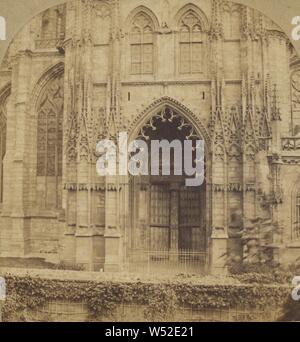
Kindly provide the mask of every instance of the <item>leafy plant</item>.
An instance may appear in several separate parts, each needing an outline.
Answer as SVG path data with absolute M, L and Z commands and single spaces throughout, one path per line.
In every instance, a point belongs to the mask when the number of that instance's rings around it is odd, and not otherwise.
M 269 307 L 271 302 L 277 305 L 284 305 L 290 294 L 290 288 L 286 286 L 270 286 L 255 283 L 235 285 L 205 285 L 186 282 L 144 282 L 134 281 L 130 282 L 86 281 L 68 281 L 33 278 L 28 276 L 21 277 L 6 275 L 8 297 L 3 307 L 3 320 L 8 321 L 22 321 L 31 320 L 30 313 L 51 301 L 76 302 L 84 303 L 89 311 L 91 321 L 100 321 L 105 317 L 113 320 L 118 306 L 125 304 L 145 307 L 144 314 L 146 320 L 153 320 L 164 321 L 171 317 L 178 307 L 193 307 L 199 310 L 207 308 L 213 309 L 224 308 L 234 308 L 238 306 L 260 308 Z M 44 317 L 43 320 L 51 318 Z
M 273 244 L 279 240 L 282 232 L 281 226 L 277 223 L 273 223 L 270 219 L 258 218 L 254 219 L 244 220 L 242 228 L 237 232 L 235 232 L 235 237 L 240 239 L 242 246 L 242 256 L 238 257 L 235 255 L 229 255 L 227 262 L 230 272 L 234 274 L 239 273 L 245 273 L 245 268 L 254 269 L 249 272 L 259 273 L 266 273 L 266 269 L 268 270 L 272 269 L 273 270 L 277 269 L 279 266 L 274 257 L 274 249 L 277 245 Z

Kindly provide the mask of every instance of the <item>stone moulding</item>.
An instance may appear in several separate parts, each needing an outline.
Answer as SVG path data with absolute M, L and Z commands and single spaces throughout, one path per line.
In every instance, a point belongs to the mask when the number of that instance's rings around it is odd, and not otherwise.
M 89 191 L 104 192 L 105 190 L 110 191 L 118 191 L 118 189 L 121 190 L 121 186 L 118 186 L 114 184 L 96 184 L 76 183 L 65 183 L 64 186 L 64 190 L 71 191 Z
M 39 79 L 32 93 L 33 94 L 30 103 L 33 110 L 30 112 L 35 113 L 35 108 L 37 107 L 38 99 L 39 99 L 41 94 L 48 82 L 64 72 L 64 64 L 63 62 L 59 62 L 53 66 L 53 65 L 43 72 L 42 76 Z
M 243 192 L 244 189 L 247 192 L 251 192 L 256 191 L 256 188 L 254 183 L 250 183 L 243 185 L 239 183 L 231 183 L 227 184 L 212 184 L 212 190 L 215 192 L 226 192 L 224 191 L 233 192 Z
M 299 158 L 295 157 L 283 157 L 282 162 L 283 160 L 283 164 L 293 164 L 297 165 L 300 164 L 300 156 Z

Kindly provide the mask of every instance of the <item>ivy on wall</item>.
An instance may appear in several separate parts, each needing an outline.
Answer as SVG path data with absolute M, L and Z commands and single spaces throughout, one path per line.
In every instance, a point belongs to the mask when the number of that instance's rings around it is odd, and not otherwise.
M 92 320 L 101 320 L 102 316 L 112 317 L 118 305 L 123 304 L 145 305 L 145 319 L 150 320 L 161 320 L 172 315 L 178 307 L 192 306 L 201 309 L 233 308 L 239 306 L 251 308 L 259 308 L 270 307 L 274 302 L 278 306 L 283 306 L 289 298 L 291 290 L 289 286 L 280 285 L 275 286 L 257 284 L 239 285 L 204 285 L 175 282 L 165 283 L 155 283 L 135 282 L 121 283 L 117 282 L 69 281 L 42 279 L 38 278 L 10 276 L 6 277 L 8 297 L 3 307 L 2 317 L 6 322 L 15 319 L 16 313 L 20 313 L 19 321 L 26 310 L 32 310 L 40 308 L 47 302 L 57 300 L 75 302 L 82 302 L 86 304 Z

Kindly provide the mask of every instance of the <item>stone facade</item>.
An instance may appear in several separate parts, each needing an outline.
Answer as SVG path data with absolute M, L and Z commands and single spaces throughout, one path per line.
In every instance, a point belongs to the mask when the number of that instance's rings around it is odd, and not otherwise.
M 257 11 L 235 3 L 218 0 L 171 0 L 76 0 L 48 10 L 36 17 L 19 33 L 10 46 L 0 70 L 0 112 L 1 190 L 0 257 L 42 257 L 54 262 L 64 261 L 83 265 L 90 270 L 118 271 L 125 268 L 132 251 L 159 250 L 191 250 L 205 255 L 205 263 L 218 271 L 224 267 L 227 254 L 241 256 L 245 253 L 237 232 L 248 219 L 265 218 L 280 224 L 283 230 L 273 238 L 274 253 L 282 263 L 292 262 L 300 256 L 300 62 L 291 43 L 279 27 Z M 119 132 L 127 131 L 131 140 L 141 135 L 154 119 L 163 121 L 165 115 L 169 115 L 166 121 L 177 123 L 205 141 L 206 180 L 200 190 L 192 191 L 182 187 L 182 181 L 171 177 L 164 179 L 122 176 L 99 177 L 96 172 L 96 143 L 103 138 L 116 138 Z

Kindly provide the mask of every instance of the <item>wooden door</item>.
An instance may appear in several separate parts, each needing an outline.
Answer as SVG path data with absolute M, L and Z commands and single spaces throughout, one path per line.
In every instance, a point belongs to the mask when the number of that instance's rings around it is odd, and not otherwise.
M 170 219 L 170 193 L 168 184 L 151 184 L 150 201 L 150 246 L 151 250 L 165 250 L 169 249 L 169 241 Z
M 180 250 L 188 250 L 199 251 L 203 250 L 204 238 L 203 234 L 201 230 L 201 215 L 204 215 L 201 212 L 201 194 L 199 190 L 192 190 L 183 186 L 180 192 L 179 205 L 179 240 L 178 244 Z

